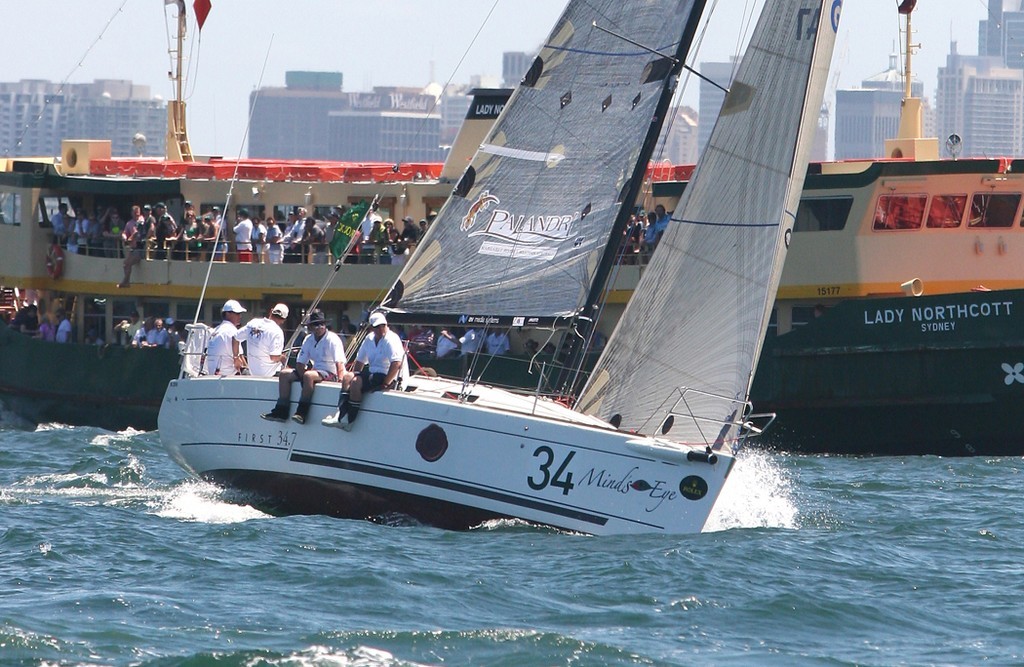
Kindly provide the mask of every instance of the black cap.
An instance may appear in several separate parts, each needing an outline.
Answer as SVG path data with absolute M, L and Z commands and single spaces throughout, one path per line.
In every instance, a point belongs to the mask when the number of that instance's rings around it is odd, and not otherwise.
M 319 324 L 325 324 L 326 320 L 322 311 L 323 310 L 315 309 L 309 313 L 308 322 L 309 325 L 312 326 Z
M 164 202 L 157 202 L 154 206 L 154 208 L 165 208 L 166 210 L 166 206 Z
M 142 210 L 146 210 L 147 211 L 152 210 L 152 206 L 148 204 L 147 204 L 142 207 Z
M 239 217 L 249 217 L 249 213 L 247 209 L 245 208 L 240 208 L 236 210 L 236 215 Z

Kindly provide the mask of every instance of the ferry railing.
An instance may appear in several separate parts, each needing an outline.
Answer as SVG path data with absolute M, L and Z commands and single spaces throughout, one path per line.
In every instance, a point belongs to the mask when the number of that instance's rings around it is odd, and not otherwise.
M 186 324 L 187 337 L 185 341 L 179 343 L 179 351 L 182 357 L 179 378 L 192 377 L 197 377 L 202 374 L 203 364 L 212 329 L 204 323 Z

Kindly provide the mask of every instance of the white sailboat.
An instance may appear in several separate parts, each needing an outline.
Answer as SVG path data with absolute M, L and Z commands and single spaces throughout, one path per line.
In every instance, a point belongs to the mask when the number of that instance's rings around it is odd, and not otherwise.
M 260 420 L 277 398 L 275 378 L 195 376 L 188 364 L 168 388 L 158 419 L 161 438 L 178 464 L 202 478 L 258 493 L 271 511 L 367 518 L 398 512 L 439 527 L 466 528 L 494 518 L 511 518 L 592 534 L 655 532 L 684 533 L 701 531 L 729 475 L 748 415 L 747 393 L 797 201 L 835 36 L 840 0 L 768 0 L 703 161 L 687 191 L 687 199 L 610 343 L 577 410 L 549 400 L 441 378 L 413 376 L 398 390 L 368 394 L 349 433 L 319 423 L 336 409 L 340 386 L 318 384 L 305 425 Z M 704 5 L 703 0 L 590 1 L 570 3 L 525 78 L 383 305 L 391 322 L 449 323 L 490 327 L 568 325 L 595 312 L 616 249 L 608 240 L 621 237 Z M 684 375 L 667 359 L 688 350 Z M 716 284 L 731 271 L 737 274 L 731 288 Z

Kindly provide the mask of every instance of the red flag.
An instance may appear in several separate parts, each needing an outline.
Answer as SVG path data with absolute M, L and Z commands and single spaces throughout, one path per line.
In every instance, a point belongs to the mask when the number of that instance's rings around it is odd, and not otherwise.
M 212 7 L 211 0 L 195 0 L 193 4 L 194 11 L 199 29 L 201 30 Z
M 910 14 L 914 10 L 917 0 L 903 0 L 898 7 L 898 12 L 901 14 Z

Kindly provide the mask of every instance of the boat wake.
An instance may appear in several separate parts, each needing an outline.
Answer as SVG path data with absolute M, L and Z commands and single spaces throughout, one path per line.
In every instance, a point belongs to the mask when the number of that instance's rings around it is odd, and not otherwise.
M 149 503 L 151 512 L 160 517 L 192 522 L 219 524 L 239 523 L 255 519 L 269 518 L 271 516 L 245 503 L 243 499 L 236 497 L 227 497 L 225 490 L 215 485 L 197 480 L 186 480 L 174 487 L 165 491 Z
M 738 528 L 797 528 L 798 510 L 793 498 L 791 478 L 772 454 L 754 449 L 746 449 L 740 454 L 715 507 L 708 519 L 704 532 L 712 532 Z

